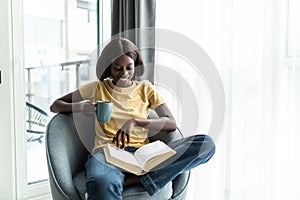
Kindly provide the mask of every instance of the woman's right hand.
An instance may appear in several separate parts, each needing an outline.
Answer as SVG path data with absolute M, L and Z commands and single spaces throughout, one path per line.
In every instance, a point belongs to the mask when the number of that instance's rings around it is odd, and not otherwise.
M 90 100 L 84 100 L 80 102 L 79 103 L 80 111 L 86 115 L 89 116 L 95 116 L 96 106 L 95 108 L 95 103 Z

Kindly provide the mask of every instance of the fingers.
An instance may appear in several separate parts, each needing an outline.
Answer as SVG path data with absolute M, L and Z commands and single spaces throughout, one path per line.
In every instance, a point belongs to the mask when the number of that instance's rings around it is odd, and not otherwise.
M 120 129 L 115 136 L 113 138 L 112 143 L 115 144 L 116 142 L 116 146 L 119 147 L 119 142 L 118 137 L 119 139 Z
M 116 145 L 116 146 L 121 148 L 121 149 L 125 148 L 126 144 L 125 138 L 127 141 L 128 144 L 130 140 L 128 139 L 130 138 L 128 133 L 125 133 L 127 132 L 120 129 L 114 137 L 112 141 L 112 143 Z
M 86 102 L 85 107 L 86 111 L 89 112 L 95 112 L 96 108 L 95 109 L 95 104 L 91 101 L 90 100 Z
M 95 114 L 95 107 L 93 102 L 89 100 L 85 100 L 81 102 L 82 109 L 81 110 L 85 115 L 90 116 L 94 116 Z
M 120 129 L 113 138 L 112 142 L 114 145 L 115 143 L 118 148 L 119 146 L 119 138 L 121 131 Z
M 127 141 L 128 145 L 130 142 L 130 138 L 129 134 L 126 134 Z
M 87 112 L 93 110 L 94 112 L 95 108 L 94 109 L 92 105 L 89 101 L 85 100 L 87 101 L 83 101 L 81 102 L 82 110 L 83 112 Z

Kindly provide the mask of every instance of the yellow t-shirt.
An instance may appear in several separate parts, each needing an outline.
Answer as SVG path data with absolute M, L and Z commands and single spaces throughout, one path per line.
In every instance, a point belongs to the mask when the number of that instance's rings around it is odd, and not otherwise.
M 95 118 L 95 128 L 96 136 L 93 151 L 103 146 L 107 143 L 110 143 L 117 132 L 128 119 L 135 118 L 142 118 L 146 119 L 148 116 L 149 108 L 154 109 L 158 106 L 164 103 L 164 101 L 155 88 L 149 81 L 133 81 L 133 84 L 129 87 L 123 88 L 115 86 L 112 82 L 112 79 L 106 79 L 103 81 L 94 81 L 86 84 L 80 87 L 79 91 L 83 99 L 88 99 L 95 102 L 99 100 L 113 102 L 113 109 L 110 121 L 105 123 L 99 122 Z M 130 146 L 140 147 L 149 142 L 148 141 L 147 134 L 149 130 L 144 128 L 135 126 L 130 136 Z

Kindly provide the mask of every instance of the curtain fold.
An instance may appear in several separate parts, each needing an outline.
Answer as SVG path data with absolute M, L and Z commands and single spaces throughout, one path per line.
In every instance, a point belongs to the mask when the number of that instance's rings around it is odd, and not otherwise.
M 278 1 L 267 0 L 241 1 L 224 0 L 208 1 L 188 1 L 184 4 L 179 0 L 157 1 L 156 26 L 179 32 L 192 39 L 200 45 L 213 60 L 221 75 L 227 97 L 226 118 L 223 133 L 216 145 L 216 153 L 209 162 L 192 170 L 187 199 L 224 200 L 291 200 L 300 199 L 300 192 L 298 188 L 300 184 L 300 160 L 298 156 L 300 149 L 300 122 L 300 46 L 299 18 L 300 0 Z M 156 65 L 161 63 L 174 69 L 179 65 L 178 74 L 183 76 L 196 87 L 197 80 L 189 70 L 189 63 L 180 63 L 175 59 L 176 55 L 166 52 L 160 56 L 159 50 L 156 54 Z M 206 133 L 204 123 L 209 110 L 201 109 L 199 116 L 199 132 Z M 194 93 L 203 99 L 203 92 L 201 88 Z M 208 103 L 199 101 L 197 105 L 208 108 Z M 186 88 L 178 88 L 174 93 L 179 94 Z M 180 81 L 174 77 L 174 82 Z M 184 135 L 189 133 L 182 131 Z
M 154 70 L 155 52 L 155 48 L 144 48 L 147 47 L 155 47 L 155 31 L 152 29 L 146 30 L 150 27 L 155 27 L 156 0 L 113 0 L 112 15 L 112 37 L 119 36 L 129 39 L 139 47 L 144 60 L 146 66 L 144 75 L 141 77 L 136 77 L 140 80 L 146 79 L 153 82 L 154 78 Z

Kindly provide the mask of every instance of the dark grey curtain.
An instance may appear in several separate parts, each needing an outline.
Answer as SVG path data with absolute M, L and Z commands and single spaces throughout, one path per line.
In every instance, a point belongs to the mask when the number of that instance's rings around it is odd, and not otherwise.
M 154 29 L 146 29 L 150 27 L 155 27 L 155 20 L 156 0 L 113 0 L 112 17 L 112 36 L 116 36 L 117 34 L 130 40 L 136 44 L 140 48 L 143 59 L 145 63 L 145 72 L 143 76 L 137 78 L 140 80 L 144 80 L 146 79 L 153 82 L 154 78 L 154 70 L 155 48 L 144 48 L 147 47 L 155 47 L 155 33 Z

